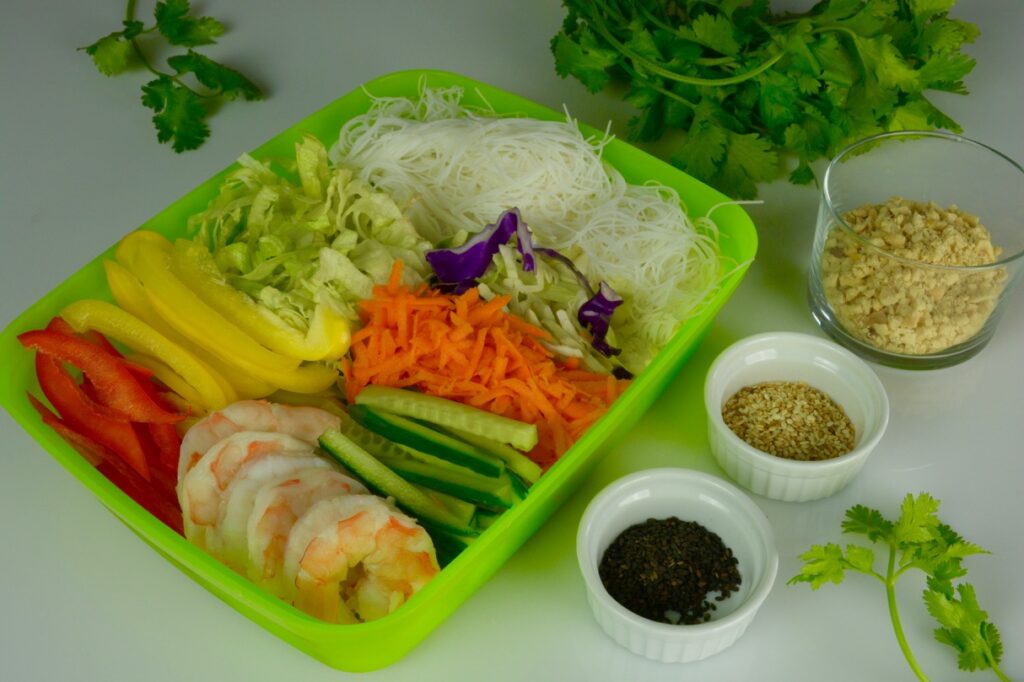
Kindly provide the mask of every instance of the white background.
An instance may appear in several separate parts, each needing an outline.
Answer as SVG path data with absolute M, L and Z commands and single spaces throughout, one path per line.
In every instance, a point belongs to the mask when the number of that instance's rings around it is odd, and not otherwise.
M 861 502 L 893 515 L 906 492 L 929 491 L 942 500 L 941 518 L 993 555 L 968 558 L 969 577 L 1008 647 L 1003 666 L 1009 676 L 1024 679 L 1024 549 L 1020 528 L 1024 515 L 1024 400 L 1024 294 L 1013 299 L 995 339 L 981 355 L 956 368 L 920 374 L 878 368 L 893 405 L 889 430 L 863 472 L 849 488 L 829 500 L 794 505 L 754 497 L 775 528 L 781 560 L 777 584 L 748 632 L 732 649 L 704 662 L 681 666 L 650 663 L 607 640 L 590 617 L 574 555 L 575 529 L 584 506 L 603 485 L 626 472 L 656 466 L 692 467 L 719 473 L 707 450 L 700 395 L 706 366 L 723 347 L 744 336 L 773 329 L 818 333 L 806 310 L 804 281 L 817 205 L 816 191 L 777 183 L 762 188 L 765 205 L 751 208 L 762 241 L 757 261 L 704 344 L 648 416 L 578 492 L 499 573 L 407 657 L 369 680 L 830 680 L 843 681 L 912 679 L 891 634 L 882 586 L 861 576 L 817 591 L 785 585 L 809 544 L 838 540 L 843 509 Z M 142 73 L 104 79 L 76 49 L 119 27 L 123 8 L 116 2 L 5 2 L 0 5 L 0 225 L 2 230 L 0 324 L 4 324 L 99 252 L 236 157 L 368 79 L 403 68 L 454 70 L 559 109 L 563 103 L 582 121 L 623 134 L 630 111 L 613 93 L 587 94 L 578 82 L 556 77 L 548 44 L 565 14 L 554 1 L 204 2 L 201 9 L 229 24 L 228 34 L 208 54 L 232 63 L 267 88 L 267 102 L 229 104 L 212 119 L 213 137 L 200 151 L 179 155 L 156 143 L 147 112 L 138 102 Z M 221 603 L 134 537 L 4 414 L 0 415 L 0 678 L 7 680 L 294 680 L 348 678 L 300 653 Z M 953 15 L 978 23 L 983 34 L 969 50 L 979 62 L 967 81 L 972 95 L 936 98 L 969 135 L 1024 161 L 1024 79 L 1020 55 L 1024 5 L 1014 0 L 961 0 Z M 909 640 L 933 680 L 992 679 L 988 673 L 958 673 L 950 651 L 931 640 L 932 623 L 920 602 L 921 583 L 907 578 L 899 599 Z M 140 2 L 139 16 L 148 16 L 150 3 Z M 692 428 L 676 428 L 681 413 Z

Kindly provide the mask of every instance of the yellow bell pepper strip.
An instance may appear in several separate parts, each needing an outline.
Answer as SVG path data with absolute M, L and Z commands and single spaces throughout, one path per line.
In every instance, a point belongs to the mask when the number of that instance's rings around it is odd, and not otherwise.
M 337 360 L 346 352 L 350 339 L 349 322 L 325 303 L 317 305 L 308 332 L 304 334 L 290 326 L 274 313 L 231 285 L 222 274 L 209 250 L 203 245 L 185 240 L 179 240 L 173 245 L 171 265 L 173 272 L 204 301 L 257 341 L 282 355 L 303 360 Z
M 258 398 L 267 396 L 275 390 L 273 386 L 254 378 L 246 373 L 226 364 L 199 345 L 182 336 L 153 310 L 141 282 L 130 272 L 116 261 L 105 261 L 107 280 L 115 301 L 123 308 L 148 324 L 170 340 L 193 354 L 219 382 L 229 399 L 229 403 L 242 398 Z
M 219 314 L 172 273 L 170 253 L 142 230 L 125 236 L 118 250 L 119 261 L 123 251 L 125 258 L 121 263 L 142 282 L 152 307 L 177 331 L 194 342 L 203 346 L 226 362 L 242 367 L 250 365 L 266 369 L 272 372 L 285 372 L 297 368 L 300 361 L 272 351 L 262 346 L 243 331 Z
M 115 251 L 115 258 L 121 263 L 126 264 L 134 260 L 140 246 L 147 244 L 154 248 L 159 248 L 169 252 L 173 244 L 167 238 L 156 232 L 149 230 L 137 230 L 125 236 L 118 245 Z
M 280 390 L 268 396 L 268 400 L 273 403 L 279 403 L 287 405 L 316 407 L 342 418 L 346 418 L 348 413 L 345 409 L 338 393 L 327 391 L 317 394 L 302 394 Z
M 125 345 L 133 350 L 160 358 L 199 394 L 201 403 L 205 408 L 217 409 L 229 403 L 229 397 L 211 374 L 194 356 L 162 335 L 140 319 L 110 303 L 96 300 L 83 300 L 70 304 L 61 311 L 60 316 L 79 332 L 95 330 Z
M 325 364 L 319 363 L 305 364 L 293 369 L 281 370 L 255 364 L 240 356 L 228 357 L 218 353 L 218 357 L 234 367 L 249 374 L 259 380 L 278 388 L 299 393 L 318 393 L 325 390 L 336 382 L 338 375 L 338 370 Z M 172 307 L 162 298 L 155 295 L 147 287 L 146 292 L 152 306 L 157 313 L 166 319 L 179 330 L 185 327 L 186 323 L 182 320 L 182 313 Z
M 189 412 L 206 412 L 205 402 L 200 393 L 168 366 L 152 356 L 139 353 L 134 353 L 127 356 L 125 360 L 150 370 L 156 378 L 172 391 L 184 400 L 186 405 L 190 408 Z

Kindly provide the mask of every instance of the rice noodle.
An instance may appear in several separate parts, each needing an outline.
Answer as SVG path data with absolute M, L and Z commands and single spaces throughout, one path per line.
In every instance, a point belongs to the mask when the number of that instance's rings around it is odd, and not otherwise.
M 423 236 L 436 244 L 461 233 L 476 233 L 506 209 L 517 206 L 534 233 L 538 245 L 557 249 L 570 257 L 591 281 L 606 280 L 626 301 L 613 318 L 612 333 L 623 350 L 620 362 L 631 371 L 640 371 L 717 284 L 720 273 L 716 227 L 709 217 L 701 218 L 699 228 L 688 217 L 675 190 L 658 184 L 632 185 L 601 159 L 604 147 L 612 137 L 586 138 L 575 120 L 546 121 L 524 118 L 499 118 L 463 105 L 461 88 L 422 89 L 419 98 L 374 98 L 370 111 L 345 123 L 329 155 L 333 161 L 354 168 L 363 178 L 391 194 Z

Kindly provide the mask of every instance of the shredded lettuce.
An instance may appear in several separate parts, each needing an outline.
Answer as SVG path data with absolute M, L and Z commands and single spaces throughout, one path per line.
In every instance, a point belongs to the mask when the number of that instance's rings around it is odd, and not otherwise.
M 261 162 L 245 154 L 239 160 L 239 168 L 229 175 L 206 210 L 189 219 L 190 233 L 213 252 L 215 261 L 230 282 L 298 330 L 307 331 L 317 303 L 326 303 L 352 321 L 358 321 L 356 302 L 371 297 L 373 284 L 387 281 L 395 259 L 405 260 L 404 283 L 412 287 L 424 282 L 430 271 L 423 256 L 432 245 L 421 237 L 396 203 L 385 192 L 377 191 L 347 168 L 329 166 L 325 146 L 309 135 L 296 146 L 295 166 L 276 173 L 270 162 Z

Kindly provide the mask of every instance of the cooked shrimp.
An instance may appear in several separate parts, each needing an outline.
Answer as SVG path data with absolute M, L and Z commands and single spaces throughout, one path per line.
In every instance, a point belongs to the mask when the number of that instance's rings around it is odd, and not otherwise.
M 294 604 L 306 613 L 328 621 L 348 623 L 375 620 L 393 611 L 427 583 L 439 570 L 433 545 L 429 536 L 415 521 L 399 511 L 388 501 L 372 495 L 346 495 L 322 501 L 310 508 L 294 525 L 288 539 L 283 566 L 286 578 L 295 589 Z
M 239 572 L 247 575 L 248 553 L 247 526 L 256 496 L 262 488 L 294 477 L 300 472 L 310 470 L 329 470 L 332 466 L 326 459 L 312 454 L 308 456 L 293 457 L 278 455 L 266 456 L 243 466 L 222 494 L 216 524 L 205 532 L 207 550 L 216 555 L 226 564 Z
M 368 491 L 361 483 L 333 469 L 307 469 L 261 488 L 256 496 L 248 521 L 246 532 L 248 543 L 249 577 L 275 594 L 290 595 L 291 591 L 283 584 L 281 568 L 286 544 L 290 533 L 297 520 L 311 507 L 320 501 L 351 493 L 364 494 Z
M 183 523 L 186 537 L 201 547 L 205 547 L 205 530 L 216 523 L 222 495 L 241 468 L 246 464 L 270 455 L 279 455 L 293 457 L 314 457 L 315 449 L 307 442 L 282 433 L 240 431 L 221 440 L 211 447 L 187 473 L 179 486 L 178 493 L 183 515 Z
M 340 422 L 338 417 L 320 408 L 271 403 L 265 400 L 244 400 L 232 404 L 212 413 L 198 422 L 187 431 L 181 443 L 178 472 L 179 486 L 186 474 L 195 464 L 214 444 L 235 433 L 242 431 L 277 432 L 286 434 L 315 445 L 323 432 L 331 428 L 337 428 Z

